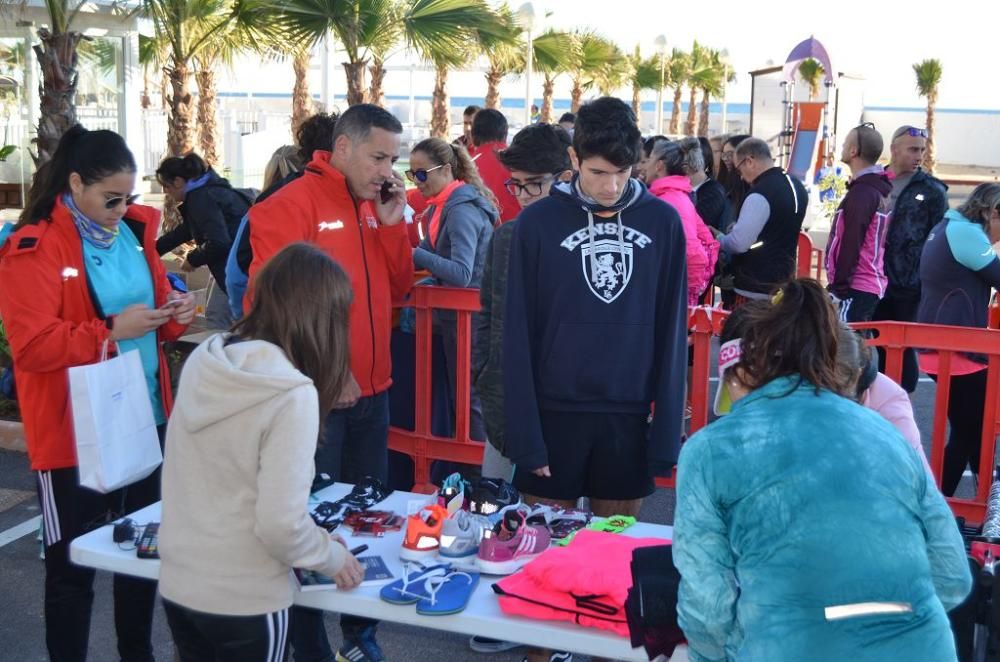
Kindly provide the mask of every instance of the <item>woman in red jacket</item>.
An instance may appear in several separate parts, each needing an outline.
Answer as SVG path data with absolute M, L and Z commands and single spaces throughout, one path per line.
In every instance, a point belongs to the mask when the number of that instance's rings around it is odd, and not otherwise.
M 32 469 L 37 472 L 38 493 L 43 513 L 46 573 L 45 606 L 47 648 L 52 660 L 86 660 L 94 571 L 69 562 L 69 544 L 76 536 L 159 499 L 159 473 L 104 496 L 79 485 L 67 374 L 68 368 L 97 362 L 105 342 L 115 343 L 119 352 L 139 351 L 161 439 L 171 404 L 170 381 L 161 342 L 178 338 L 195 316 L 194 296 L 172 291 L 155 246 L 160 213 L 151 208 L 132 204 L 136 175 L 135 160 L 120 136 L 110 131 L 89 131 L 77 126 L 66 132 L 14 231 L 0 251 L 0 311 L 10 343 Z M 152 660 L 151 626 L 156 588 L 155 582 L 116 575 L 114 581 L 115 613 L 119 657 L 125 661 Z

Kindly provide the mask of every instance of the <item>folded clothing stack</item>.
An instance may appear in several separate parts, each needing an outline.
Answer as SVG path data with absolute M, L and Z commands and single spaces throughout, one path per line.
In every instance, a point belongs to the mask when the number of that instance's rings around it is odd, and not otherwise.
M 672 546 L 662 545 L 634 549 L 631 563 L 632 585 L 625 603 L 625 611 L 633 648 L 644 647 L 651 661 L 660 655 L 671 656 L 676 646 L 686 640 L 677 622 L 677 606 L 678 588 L 681 578 L 672 561 Z
M 613 632 L 624 637 L 630 636 L 625 613 L 625 601 L 632 582 L 630 568 L 633 550 L 664 544 L 662 538 L 636 538 L 584 529 L 579 531 L 570 546 L 550 548 L 525 566 L 522 572 L 510 576 L 493 585 L 493 589 L 499 596 L 500 607 L 506 613 L 544 620 L 563 620 Z

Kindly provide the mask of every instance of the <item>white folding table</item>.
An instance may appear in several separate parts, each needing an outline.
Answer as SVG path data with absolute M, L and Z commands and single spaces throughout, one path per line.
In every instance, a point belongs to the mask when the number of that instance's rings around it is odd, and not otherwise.
M 437 630 L 496 638 L 552 649 L 619 660 L 646 661 L 647 657 L 643 649 L 632 649 L 627 639 L 601 630 L 581 627 L 568 622 L 542 621 L 503 614 L 491 586 L 501 577 L 483 575 L 465 610 L 450 616 L 425 616 L 417 614 L 414 607 L 388 604 L 379 598 L 380 584 L 365 584 L 351 591 L 327 590 L 295 591 L 294 604 Z M 78 537 L 71 544 L 70 559 L 77 564 L 103 570 L 152 579 L 159 577 L 159 560 L 137 558 L 134 550 L 121 547 L 112 540 L 111 524 Z M 338 530 L 352 548 L 365 543 L 370 548 L 359 556 L 380 555 L 396 579 L 402 576 L 403 566 L 398 555 L 403 535 L 402 531 L 387 533 L 384 537 L 350 536 L 344 531 Z M 428 495 L 397 491 L 373 508 L 393 511 L 404 515 L 430 500 Z M 640 522 L 626 531 L 630 536 L 671 538 L 671 527 Z M 128 516 L 138 524 L 160 521 L 160 504 L 156 503 Z M 337 483 L 317 493 L 319 500 L 335 501 L 348 493 L 352 485 Z M 671 658 L 675 662 L 687 662 L 686 649 L 681 645 Z

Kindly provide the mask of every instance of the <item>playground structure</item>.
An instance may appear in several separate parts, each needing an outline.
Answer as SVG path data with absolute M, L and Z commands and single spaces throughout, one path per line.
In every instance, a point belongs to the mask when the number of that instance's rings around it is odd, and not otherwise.
M 749 72 L 752 78 L 750 134 L 768 141 L 775 155 L 776 163 L 801 180 L 814 192 L 817 175 L 832 159 L 837 160 L 845 133 L 861 122 L 864 110 L 863 95 L 864 79 L 835 71 L 825 47 L 817 39 L 811 37 L 795 45 L 783 64 Z M 823 66 L 823 74 L 818 94 L 814 94 L 807 82 L 799 75 L 799 66 L 808 59 L 815 59 Z M 811 204 L 812 209 L 819 207 Z

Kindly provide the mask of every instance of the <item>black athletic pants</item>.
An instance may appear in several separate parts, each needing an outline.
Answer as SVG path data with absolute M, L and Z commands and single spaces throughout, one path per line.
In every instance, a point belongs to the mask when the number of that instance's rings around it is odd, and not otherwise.
M 80 486 L 77 467 L 37 471 L 37 490 L 42 509 L 46 568 L 44 605 L 47 649 L 52 662 L 81 662 L 87 659 L 95 570 L 73 564 L 69 558 L 69 545 L 73 539 L 122 516 L 156 502 L 160 497 L 160 469 L 147 478 L 106 495 Z M 115 574 L 113 580 L 114 614 L 119 656 L 123 662 L 145 662 L 154 660 L 151 640 L 152 620 L 156 591 L 156 581 Z
M 286 659 L 289 609 L 260 615 L 246 616 L 218 615 L 192 610 L 164 599 L 163 605 L 180 662 L 282 662 Z
M 945 496 L 953 496 L 967 465 L 978 475 L 981 444 L 983 419 L 988 371 L 984 369 L 971 374 L 952 377 L 950 389 L 947 415 L 951 430 L 945 452 L 942 479 L 942 491 Z M 938 381 L 936 375 L 931 375 L 932 380 Z
M 876 307 L 872 320 L 877 321 L 883 320 L 890 321 L 915 322 L 919 305 L 919 297 L 902 297 L 896 294 L 890 286 L 883 298 Z M 900 385 L 909 393 L 913 393 L 917 386 L 919 375 L 919 370 L 916 352 L 913 348 L 904 350 L 903 359 L 903 367 Z M 878 351 L 879 357 L 879 370 L 884 373 L 886 354 L 880 347 Z

